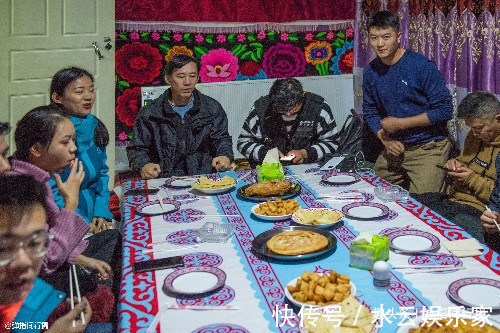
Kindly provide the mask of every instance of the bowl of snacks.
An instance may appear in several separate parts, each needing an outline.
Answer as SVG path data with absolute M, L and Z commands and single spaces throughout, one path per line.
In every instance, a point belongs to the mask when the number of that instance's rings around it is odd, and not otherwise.
M 354 296 L 356 292 L 356 288 L 347 275 L 339 274 L 333 270 L 327 273 L 320 273 L 304 271 L 301 276 L 290 281 L 287 285 L 285 291 L 286 297 L 295 305 L 300 308 L 303 306 L 307 307 L 318 308 L 341 303 L 350 296 Z
M 262 203 L 254 205 L 252 208 L 252 213 L 260 219 L 268 221 L 276 221 L 285 220 L 289 218 L 296 211 L 300 208 L 297 200 L 290 199 L 284 200 L 277 198 L 275 201 L 269 200 Z
M 307 209 L 299 209 L 294 212 L 291 217 L 294 222 L 301 225 L 306 225 L 321 228 L 328 228 L 339 222 L 344 218 L 344 214 L 340 211 L 335 209 L 325 208 L 309 208 Z

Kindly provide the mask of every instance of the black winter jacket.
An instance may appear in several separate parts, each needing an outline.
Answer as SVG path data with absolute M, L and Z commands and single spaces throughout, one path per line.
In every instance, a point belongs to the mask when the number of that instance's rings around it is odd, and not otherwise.
M 211 164 L 214 157 L 221 156 L 227 156 L 232 162 L 233 158 L 232 141 L 228 131 L 228 123 L 226 114 L 219 102 L 212 98 L 202 94 L 198 91 L 194 90 L 194 105 L 186 114 L 183 119 L 172 108 L 169 102 L 170 88 L 150 104 L 140 109 L 133 131 L 134 138 L 127 148 L 127 153 L 131 169 L 139 171 L 148 163 L 155 163 L 161 166 L 161 177 L 192 175 L 213 172 Z

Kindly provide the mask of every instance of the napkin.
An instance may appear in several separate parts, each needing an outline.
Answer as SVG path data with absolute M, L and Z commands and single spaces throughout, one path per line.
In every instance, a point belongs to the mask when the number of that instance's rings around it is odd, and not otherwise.
M 276 148 L 270 149 L 266 154 L 263 161 L 263 164 L 272 163 L 279 163 L 279 152 L 277 146 Z
M 443 241 L 443 245 L 452 253 L 458 257 L 467 257 L 481 255 L 483 249 L 479 242 L 475 239 L 461 239 L 463 240 L 447 241 Z

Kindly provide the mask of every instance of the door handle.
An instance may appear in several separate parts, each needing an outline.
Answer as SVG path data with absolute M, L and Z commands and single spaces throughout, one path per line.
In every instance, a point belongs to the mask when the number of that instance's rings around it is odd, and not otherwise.
M 92 45 L 94 48 L 95 52 L 97 55 L 100 61 L 101 60 L 105 57 L 101 54 L 101 53 L 97 42 L 93 42 Z

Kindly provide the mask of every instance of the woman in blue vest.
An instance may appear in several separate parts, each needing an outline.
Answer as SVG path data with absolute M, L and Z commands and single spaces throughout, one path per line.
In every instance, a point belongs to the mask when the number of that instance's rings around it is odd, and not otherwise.
M 68 67 L 57 72 L 52 79 L 50 90 L 52 103 L 60 107 L 69 117 L 75 127 L 77 147 L 76 157 L 83 162 L 85 176 L 80 189 L 79 204 L 76 212 L 82 216 L 91 226 L 91 231 L 95 233 L 110 228 L 112 215 L 108 207 L 110 195 L 108 186 L 109 180 L 108 172 L 109 168 L 106 164 L 106 147 L 109 141 L 109 134 L 104 124 L 91 113 L 96 95 L 94 88 L 94 78 L 88 71 L 75 67 Z M 61 207 L 64 205 L 63 198 L 59 195 L 55 181 L 52 186 L 56 203 Z M 64 182 L 69 174 L 69 169 L 60 175 Z

